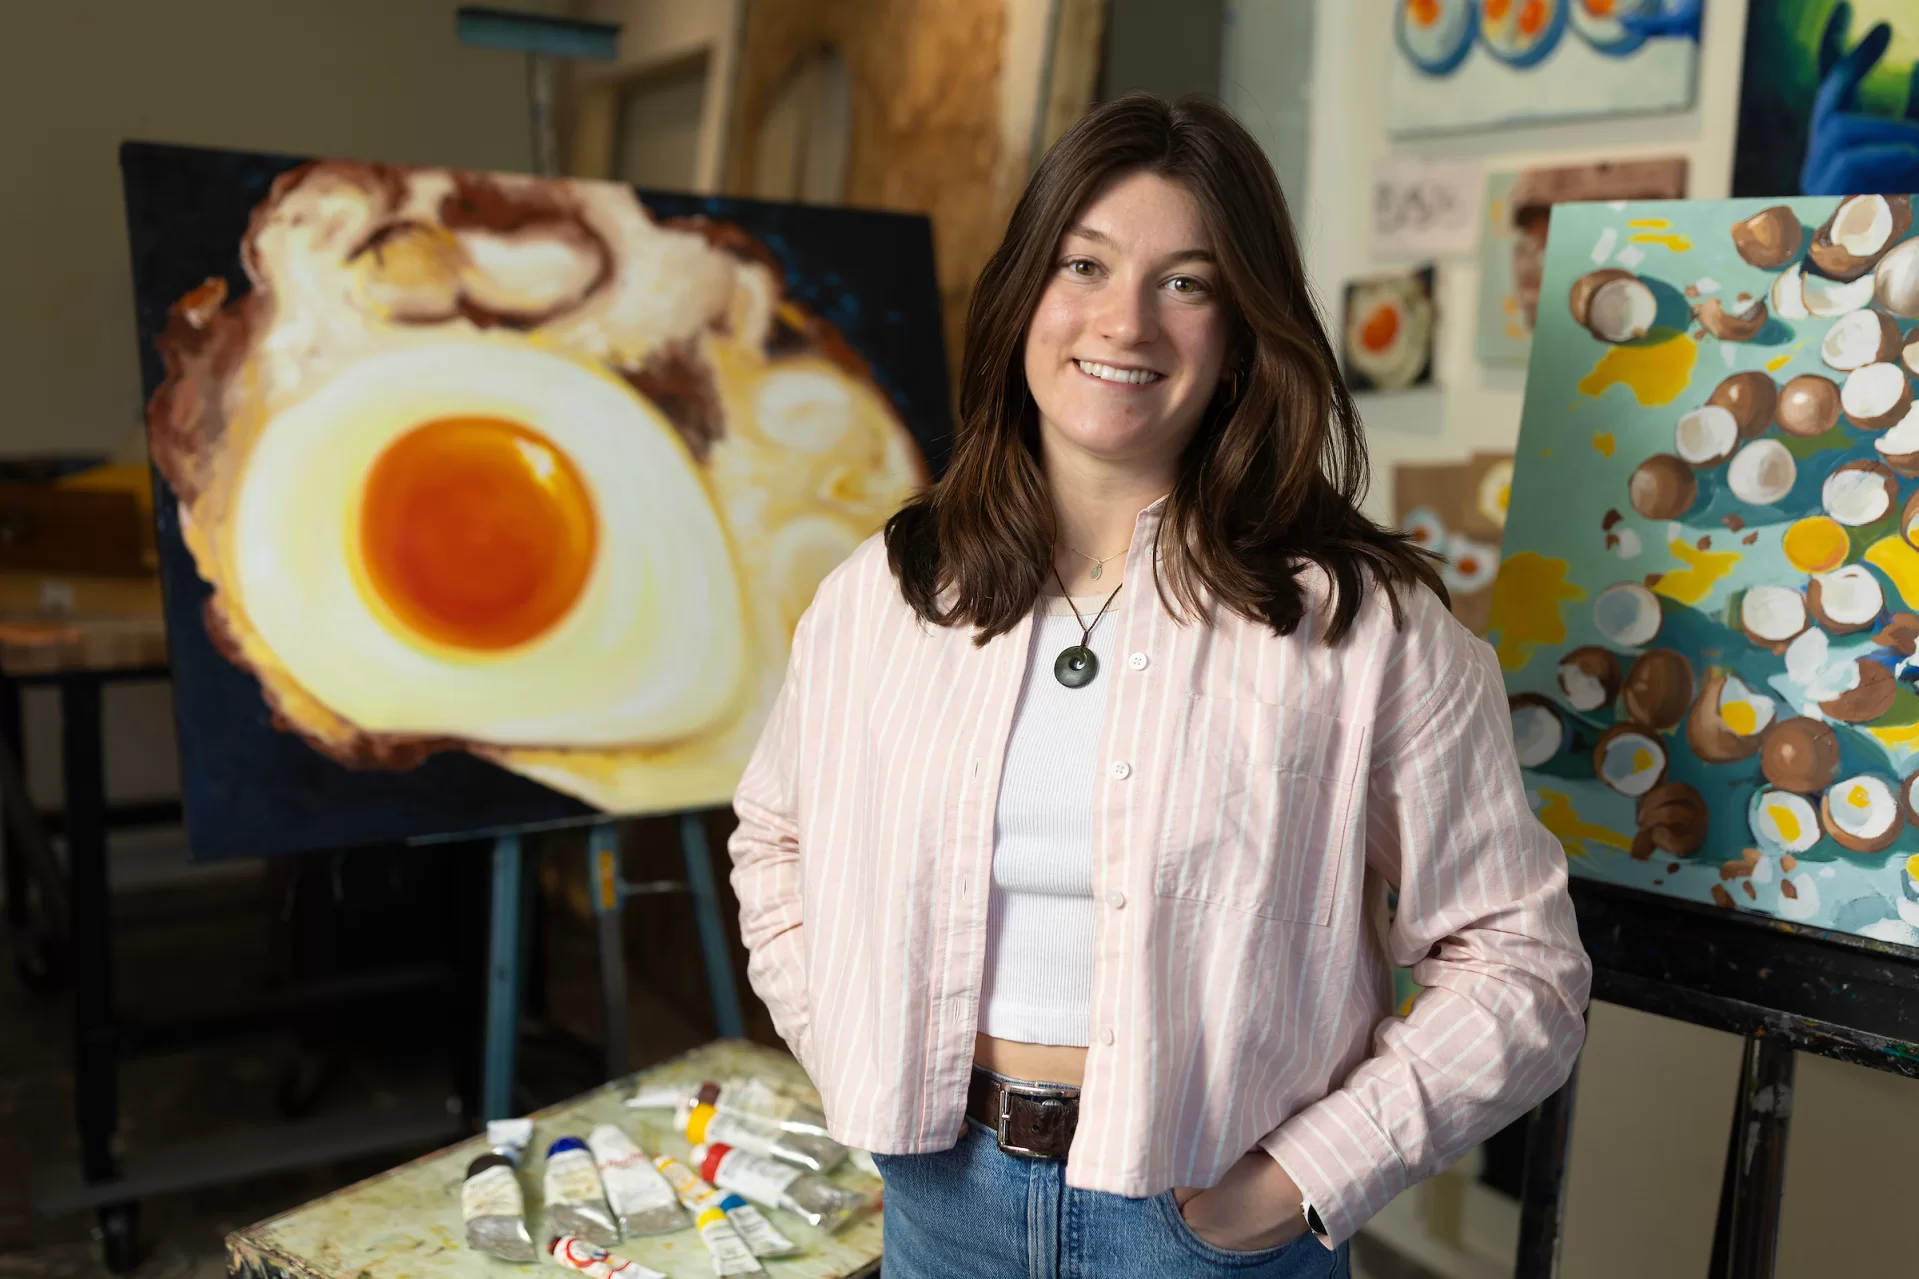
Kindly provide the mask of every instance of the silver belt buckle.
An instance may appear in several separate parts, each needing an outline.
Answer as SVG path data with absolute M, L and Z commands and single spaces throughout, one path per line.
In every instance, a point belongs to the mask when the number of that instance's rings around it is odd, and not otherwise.
M 998 1113 L 996 1121 L 996 1139 L 998 1147 L 1002 1152 L 1021 1157 L 1050 1159 L 1056 1157 L 1033 1149 L 1012 1145 L 1007 1141 L 1008 1098 L 1015 1095 L 1033 1098 L 1043 1102 L 1049 1100 L 1063 1103 L 1074 1099 L 1066 1094 L 1075 1090 L 1052 1087 L 1024 1086 L 995 1078 L 995 1085 L 998 1090 Z

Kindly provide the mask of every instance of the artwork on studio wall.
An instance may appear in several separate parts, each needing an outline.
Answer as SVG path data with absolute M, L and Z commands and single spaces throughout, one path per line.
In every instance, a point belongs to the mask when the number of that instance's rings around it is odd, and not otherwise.
M 1912 377 L 1919 374 L 1919 246 L 1907 195 L 1559 206 L 1553 213 L 1507 528 L 1487 633 L 1506 674 L 1516 745 L 1536 812 L 1566 847 L 1574 874 L 1907 945 L 1919 945 L 1919 429 Z M 1667 237 L 1627 267 L 1619 256 L 1639 228 Z
M 1553 204 L 1589 201 L 1676 199 L 1686 194 L 1687 162 L 1683 156 L 1490 173 L 1486 178 L 1479 256 L 1480 285 L 1475 328 L 1476 353 L 1484 363 L 1524 365 L 1528 356 L 1538 300 L 1548 218 Z M 1645 250 L 1630 248 L 1628 258 Z
M 1396 0 L 1394 40 L 1388 65 L 1386 115 L 1389 134 L 1400 137 L 1559 120 L 1678 110 L 1690 106 L 1695 92 L 1702 0 Z
M 1389 272 L 1351 281 L 1345 286 L 1342 325 L 1341 361 L 1347 386 L 1354 392 L 1403 390 L 1431 382 L 1435 315 L 1434 293 L 1435 269 L 1429 265 L 1415 269 Z
M 792 631 L 819 581 L 942 465 L 951 427 L 929 224 L 921 217 L 642 192 L 617 184 L 126 144 L 122 152 L 189 839 L 197 856 L 222 857 L 518 829 L 726 804 L 783 677 Z
M 1454 616 L 1477 634 L 1483 634 L 1490 611 L 1492 585 L 1496 575 L 1513 474 L 1513 454 L 1490 452 L 1475 454 L 1465 462 L 1403 463 L 1393 469 L 1395 525 L 1442 558 L 1441 576 L 1447 588 Z
M 1919 188 L 1919 95 L 1913 79 L 1919 68 L 1919 7 L 1907 0 L 1771 0 L 1749 6 L 1731 188 L 1734 196 L 1834 195 L 1908 192 Z

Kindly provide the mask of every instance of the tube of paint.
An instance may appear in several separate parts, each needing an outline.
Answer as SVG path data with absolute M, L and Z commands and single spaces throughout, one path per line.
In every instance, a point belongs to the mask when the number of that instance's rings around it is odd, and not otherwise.
M 780 1257 L 800 1252 L 799 1246 L 780 1233 L 757 1207 L 736 1193 L 718 1190 L 678 1160 L 666 1155 L 655 1156 L 654 1162 L 686 1208 L 697 1216 L 710 1207 L 720 1207 L 756 1257 Z
M 720 1112 L 712 1105 L 689 1098 L 676 1116 L 676 1126 L 680 1127 L 690 1145 L 721 1143 L 739 1149 L 780 1158 L 816 1173 L 829 1172 L 846 1157 L 846 1148 L 828 1138 L 782 1130 L 769 1121 L 738 1114 Z
M 736 1229 L 725 1212 L 716 1204 L 696 1213 L 695 1223 L 702 1240 L 706 1243 L 716 1274 L 721 1277 L 762 1272 L 762 1268 L 753 1251 Z
M 620 1129 L 604 1123 L 591 1131 L 586 1140 L 600 1171 L 607 1201 L 622 1233 L 629 1237 L 683 1229 L 686 1221 L 673 1191 L 645 1153 Z
M 820 1175 L 797 1168 L 772 1157 L 717 1143 L 695 1146 L 691 1156 L 702 1177 L 720 1189 L 733 1191 L 764 1206 L 794 1211 L 811 1225 L 831 1232 L 840 1228 L 865 1201 L 863 1194 L 837 1186 Z
M 764 1080 L 750 1077 L 733 1077 L 714 1090 L 711 1099 L 706 1094 L 711 1085 L 702 1085 L 700 1100 L 708 1101 L 723 1113 L 741 1114 L 768 1120 L 784 1131 L 828 1138 L 827 1119 L 821 1111 L 781 1091 Z
M 548 1149 L 544 1176 L 545 1220 L 547 1227 L 556 1234 L 581 1237 L 601 1247 L 610 1247 L 619 1242 L 620 1230 L 609 1211 L 601 1178 L 594 1156 L 579 1137 L 567 1136 L 554 1141 Z
M 492 1149 L 473 1160 L 468 1166 L 460 1193 L 467 1246 L 507 1261 L 532 1262 L 539 1256 L 525 1225 L 524 1196 L 516 1175 L 517 1164 L 533 1130 L 530 1119 L 489 1121 L 486 1137 Z
M 549 1254 L 559 1264 L 597 1279 L 668 1279 L 667 1275 L 628 1259 L 616 1256 L 588 1240 L 575 1236 L 565 1235 L 553 1238 L 548 1245 Z

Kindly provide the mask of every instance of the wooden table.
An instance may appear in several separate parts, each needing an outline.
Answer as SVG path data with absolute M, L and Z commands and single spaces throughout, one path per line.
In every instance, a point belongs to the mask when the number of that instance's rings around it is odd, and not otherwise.
M 562 1273 L 552 1262 L 519 1268 L 465 1247 L 459 1195 L 467 1164 L 488 1147 L 478 1136 L 227 1236 L 229 1271 L 239 1279 L 497 1279 L 515 1273 Z M 534 1114 L 534 1139 L 520 1168 L 531 1232 L 538 1243 L 547 1236 L 540 1219 L 545 1148 L 562 1135 L 584 1135 L 598 1123 L 612 1123 L 624 1129 L 646 1152 L 688 1159 L 689 1144 L 671 1129 L 671 1113 L 630 1109 L 623 1104 L 638 1086 L 720 1080 L 736 1074 L 754 1074 L 812 1095 L 811 1083 L 791 1056 L 739 1040 L 723 1040 Z M 801 1256 L 763 1261 L 770 1279 L 843 1279 L 878 1275 L 881 1253 L 878 1179 L 855 1170 L 849 1161 L 832 1176 L 834 1181 L 869 1193 L 872 1205 L 841 1231 L 828 1235 L 784 1211 L 768 1210 L 776 1227 L 807 1250 Z M 690 1225 L 680 1232 L 624 1241 L 615 1252 L 676 1278 L 713 1275 L 707 1250 Z

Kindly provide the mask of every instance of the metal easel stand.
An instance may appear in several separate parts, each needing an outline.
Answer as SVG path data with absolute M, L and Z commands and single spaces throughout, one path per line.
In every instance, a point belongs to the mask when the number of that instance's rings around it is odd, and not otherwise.
M 724 1039 L 743 1035 L 743 1018 L 732 968 L 729 937 L 723 920 L 702 815 L 688 812 L 679 818 L 685 881 L 628 882 L 622 877 L 617 829 L 612 822 L 598 823 L 590 830 L 587 847 L 587 871 L 599 933 L 602 983 L 602 1018 L 606 1078 L 616 1078 L 630 1071 L 627 985 L 622 931 L 623 903 L 633 896 L 686 892 L 692 896 L 717 1032 Z
M 1774 1273 L 1785 1179 L 1786 1142 L 1792 1107 L 1794 1055 L 1789 1041 L 1760 1029 L 1746 1036 L 1739 1092 L 1732 1123 L 1709 1274 L 1710 1279 L 1764 1279 Z

